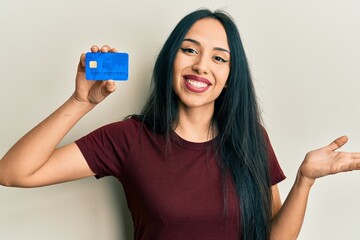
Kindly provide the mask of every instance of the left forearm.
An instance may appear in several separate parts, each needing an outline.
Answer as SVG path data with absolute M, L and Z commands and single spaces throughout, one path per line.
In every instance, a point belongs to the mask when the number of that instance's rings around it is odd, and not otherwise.
M 273 218 L 271 229 L 271 239 L 279 240 L 283 239 L 287 240 L 296 239 L 300 232 L 304 218 L 310 190 L 316 179 L 332 174 L 336 174 L 342 172 L 356 170 L 360 170 L 360 152 L 349 153 L 349 152 L 336 151 L 346 143 L 348 139 L 345 135 L 336 139 L 328 145 L 313 151 L 308 152 L 299 169 L 296 180 L 288 196 L 283 205 Z
M 309 195 L 312 183 L 310 184 L 300 176 L 298 175 L 293 186 L 288 195 L 283 205 L 278 212 L 274 217 L 272 222 L 271 233 L 271 240 L 279 240 L 284 239 L 289 240 L 297 238 L 300 232 L 304 218 Z

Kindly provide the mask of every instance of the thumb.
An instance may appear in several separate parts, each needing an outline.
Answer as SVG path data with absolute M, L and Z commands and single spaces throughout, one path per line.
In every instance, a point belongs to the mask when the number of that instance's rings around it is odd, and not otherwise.
M 116 86 L 114 81 L 113 80 L 110 80 L 106 81 L 104 86 L 102 90 L 103 96 L 105 96 L 105 97 L 112 93 L 116 90 Z
M 327 146 L 332 150 L 330 151 L 334 151 L 340 148 L 348 141 L 348 137 L 346 136 L 342 136 L 336 139 L 331 143 Z

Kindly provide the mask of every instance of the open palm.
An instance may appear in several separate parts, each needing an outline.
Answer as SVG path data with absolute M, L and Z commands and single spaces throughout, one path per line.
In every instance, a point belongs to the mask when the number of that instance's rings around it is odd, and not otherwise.
M 332 174 L 360 169 L 360 153 L 354 152 L 346 152 L 336 151 L 344 145 L 348 140 L 347 136 L 342 136 L 333 141 L 332 143 L 322 148 L 309 152 L 306 156 L 299 170 L 300 175 L 314 182 L 318 178 Z

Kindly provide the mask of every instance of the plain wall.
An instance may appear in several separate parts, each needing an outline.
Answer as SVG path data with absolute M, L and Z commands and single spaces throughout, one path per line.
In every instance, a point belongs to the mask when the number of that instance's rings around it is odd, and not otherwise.
M 73 1 L 37 0 L 27 1 L 0 1 L 0 69 L 1 73 L 0 98 L 0 157 L 4 154 L 19 138 L 63 103 L 73 92 L 76 69 L 80 54 L 89 50 L 90 46 L 108 44 L 130 54 L 130 76 L 128 81 L 117 83 L 117 91 L 78 123 L 61 143 L 66 144 L 107 123 L 119 120 L 129 114 L 138 113 L 147 95 L 153 63 L 158 51 L 174 26 L 184 15 L 200 7 L 215 9 L 220 8 L 229 12 L 237 22 L 248 56 L 265 123 L 280 163 L 287 176 L 286 180 L 279 184 L 282 200 L 286 198 L 301 162 L 308 151 L 328 144 L 335 138 L 346 133 L 351 139 L 344 149 L 350 151 L 360 151 L 360 110 L 359 106 L 360 29 L 360 2 L 353 0 L 311 0 L 295 1 L 223 0 L 141 1 L 81 0 Z M 121 186 L 116 179 L 110 177 L 99 180 L 91 178 L 53 186 L 31 189 L 24 189 L 0 187 L 0 239 L 36 239 L 99 240 L 132 239 L 132 225 Z M 360 189 L 360 173 L 352 172 L 318 179 L 311 192 L 306 217 L 299 239 L 359 239 Z

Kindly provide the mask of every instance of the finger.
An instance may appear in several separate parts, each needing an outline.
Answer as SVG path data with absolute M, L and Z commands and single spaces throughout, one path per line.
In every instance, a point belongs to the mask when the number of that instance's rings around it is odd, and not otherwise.
M 91 48 L 91 52 L 98 52 L 99 51 L 99 47 L 95 45 L 94 44 Z
M 329 145 L 329 149 L 330 147 L 331 151 L 334 151 L 340 148 L 348 141 L 348 137 L 346 136 L 342 136 L 336 139 L 330 144 Z
M 352 159 L 360 163 L 360 152 L 351 152 L 349 153 Z
M 100 51 L 103 52 L 110 52 L 108 51 L 112 48 L 107 45 L 105 45 L 101 47 Z
M 350 170 L 348 171 L 359 170 L 360 170 L 360 153 L 351 153 L 351 160 L 352 160 L 349 165 L 348 169 Z
M 109 51 L 112 52 L 117 52 L 119 51 L 115 48 L 113 48 Z
M 116 85 L 114 81 L 112 80 L 107 80 L 105 83 L 105 88 L 103 94 L 105 96 L 107 96 L 112 93 L 116 90 Z

